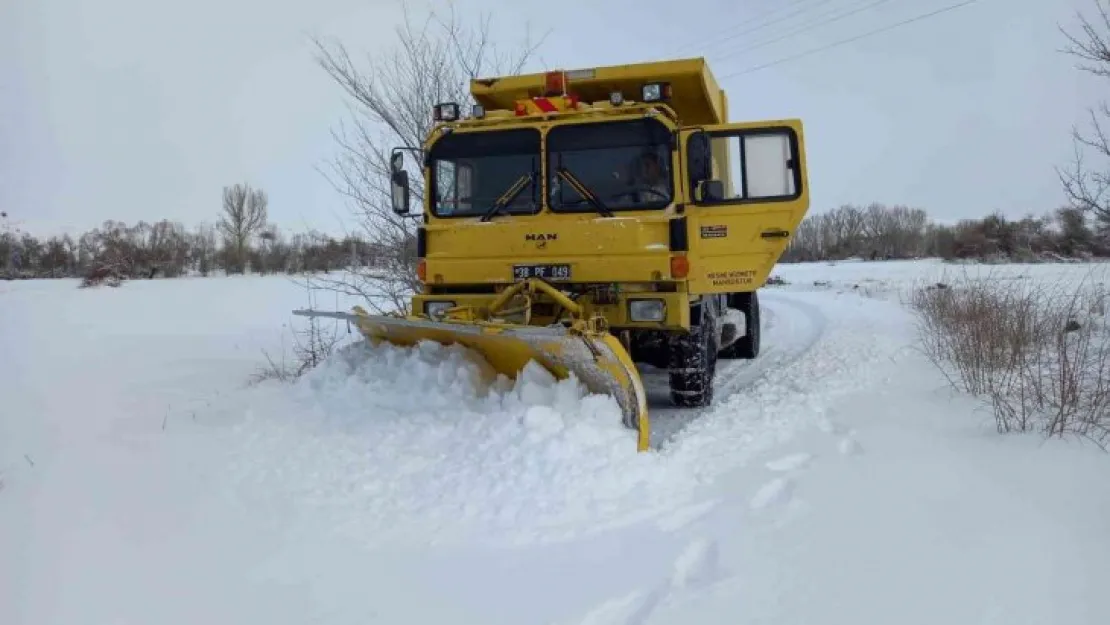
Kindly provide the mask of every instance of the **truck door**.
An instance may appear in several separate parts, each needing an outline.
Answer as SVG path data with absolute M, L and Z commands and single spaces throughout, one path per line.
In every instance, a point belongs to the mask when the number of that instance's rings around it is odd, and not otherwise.
M 751 291 L 763 286 L 807 211 L 809 202 L 801 120 L 773 121 L 706 126 L 682 132 L 685 152 L 690 252 L 689 289 L 695 293 L 726 293 Z

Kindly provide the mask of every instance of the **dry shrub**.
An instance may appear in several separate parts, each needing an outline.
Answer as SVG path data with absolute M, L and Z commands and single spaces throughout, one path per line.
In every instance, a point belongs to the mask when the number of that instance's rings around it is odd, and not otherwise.
M 331 331 L 324 331 L 318 318 L 309 318 L 307 329 L 294 331 L 293 348 L 293 360 L 287 360 L 283 348 L 280 360 L 275 360 L 268 352 L 263 351 L 267 364 L 259 369 L 251 378 L 250 382 L 254 384 L 273 379 L 283 382 L 292 382 L 321 363 L 331 355 L 342 339 L 338 327 L 334 325 Z
M 335 349 L 344 340 L 338 321 L 332 320 L 330 330 L 324 328 L 322 319 L 318 317 L 307 317 L 305 329 L 293 330 L 293 360 L 286 360 L 284 345 L 280 359 L 276 360 L 267 352 L 263 350 L 267 363 L 251 377 L 250 383 L 254 384 L 273 379 L 282 382 L 292 382 L 320 364 L 334 353 Z M 309 309 L 315 309 L 314 292 L 308 288 Z M 338 310 L 338 297 L 336 307 Z
M 1039 284 L 1031 282 L 965 278 L 954 284 L 935 284 L 914 290 L 909 304 L 919 316 L 919 330 L 924 352 L 957 389 L 988 400 L 999 432 L 1039 431 L 1048 436 L 1076 435 L 1089 438 L 1105 449 L 1110 440 L 1110 327 L 1106 316 L 1110 293 L 1105 284 L 1086 280 L 1075 286 Z
M 112 287 L 119 287 L 122 283 L 122 273 L 117 266 L 106 264 L 99 264 L 90 268 L 84 276 L 78 288 L 87 288 L 105 284 Z

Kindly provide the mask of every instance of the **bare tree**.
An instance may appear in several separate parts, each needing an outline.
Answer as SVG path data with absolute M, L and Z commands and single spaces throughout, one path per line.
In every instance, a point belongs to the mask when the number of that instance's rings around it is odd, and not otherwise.
M 1071 256 L 1091 251 L 1093 234 L 1087 225 L 1087 213 L 1080 208 L 1068 206 L 1057 209 L 1055 216 L 1059 226 L 1060 234 L 1059 252 L 1067 256 Z
M 20 263 L 19 244 L 21 233 L 18 223 L 13 222 L 6 211 L 0 213 L 0 267 L 5 273 L 10 274 L 14 273 Z
M 206 277 L 216 266 L 217 243 L 216 230 L 212 225 L 204 223 L 197 226 L 192 236 L 190 255 L 201 275 Z
M 1076 157 L 1068 170 L 1058 172 L 1066 194 L 1073 205 L 1091 215 L 1098 225 L 1101 236 L 1106 240 L 1110 240 L 1110 140 L 1104 128 L 1105 119 L 1110 117 L 1110 107 L 1104 100 L 1098 107 L 1089 109 L 1091 129 L 1087 135 L 1074 128 L 1072 133 Z M 1098 13 L 1097 23 L 1093 23 L 1082 14 L 1078 15 L 1081 34 L 1074 35 L 1062 30 L 1071 45 L 1064 51 L 1082 60 L 1076 68 L 1101 78 L 1110 78 L 1110 0 L 1093 0 Z M 1087 165 L 1084 153 L 1090 151 L 1102 163 L 1092 167 Z
M 248 185 L 236 184 L 223 189 L 223 215 L 218 225 L 226 240 L 231 254 L 229 269 L 241 273 L 245 270 L 246 253 L 251 237 L 258 232 L 266 225 L 268 198 L 264 190 L 258 189 L 251 189 Z
M 465 105 L 469 100 L 469 80 L 489 74 L 502 75 L 519 74 L 533 56 L 539 44 L 532 44 L 526 28 L 523 41 L 508 52 L 500 52 L 492 40 L 489 16 L 479 16 L 477 24 L 465 25 L 452 8 L 445 17 L 432 12 L 421 22 L 415 22 L 405 6 L 403 23 L 398 27 L 396 45 L 391 52 L 368 57 L 366 69 L 357 67 L 346 47 L 339 42 L 328 45 L 316 39 L 318 63 L 352 100 L 351 121 L 332 133 L 340 149 L 325 175 L 338 191 L 350 200 L 369 247 L 381 256 L 352 268 L 345 278 L 318 277 L 317 285 L 362 297 L 371 308 L 383 313 L 391 309 L 407 313 L 409 295 L 420 286 L 416 275 L 416 217 L 394 215 L 390 207 L 389 158 L 392 147 L 419 148 L 433 125 L 432 109 L 436 103 L 452 101 Z M 412 196 L 419 207 L 424 197 L 423 179 L 419 169 L 419 159 L 411 152 L 405 155 L 412 183 Z

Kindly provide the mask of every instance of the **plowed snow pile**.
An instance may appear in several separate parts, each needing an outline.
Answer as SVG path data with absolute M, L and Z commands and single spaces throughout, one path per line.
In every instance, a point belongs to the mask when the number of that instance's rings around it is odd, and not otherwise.
M 350 346 L 289 389 L 275 382 L 245 396 L 246 404 L 234 407 L 248 416 L 236 429 L 246 439 L 232 468 L 244 498 L 291 502 L 326 509 L 334 518 L 347 519 L 346 529 L 367 541 L 384 542 L 442 540 L 479 533 L 489 540 L 524 540 L 541 531 L 553 538 L 564 526 L 573 536 L 631 516 L 665 509 L 694 485 L 690 473 L 656 455 L 637 453 L 630 431 L 621 426 L 620 408 L 610 397 L 589 394 L 573 379 L 557 381 L 540 366 L 529 366 L 515 382 L 493 372 L 484 361 L 461 347 L 424 343 L 413 349 L 359 342 Z

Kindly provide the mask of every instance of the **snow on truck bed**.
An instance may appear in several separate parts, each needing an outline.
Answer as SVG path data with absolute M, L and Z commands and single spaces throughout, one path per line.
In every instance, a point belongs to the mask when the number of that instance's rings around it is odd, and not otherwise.
M 498 378 L 464 349 L 429 345 L 406 349 L 355 342 L 295 383 L 246 383 L 271 355 L 291 350 L 290 330 L 306 323 L 288 312 L 306 305 L 305 291 L 283 277 L 202 278 L 128 283 L 119 288 L 77 289 L 73 280 L 0 284 L 0 623 L 515 623 L 559 624 L 752 623 L 1105 623 L 1110 616 L 1098 597 L 1110 567 L 1108 455 L 1077 442 L 995 435 L 990 417 L 971 400 L 953 394 L 915 348 L 913 319 L 897 301 L 907 287 L 966 269 L 922 262 L 781 265 L 775 272 L 790 283 L 763 290 L 764 354 L 754 362 L 721 362 L 715 406 L 699 413 L 667 407 L 665 387 L 653 389 L 654 452 L 639 455 L 613 401 L 531 368 L 515 381 Z M 967 267 L 989 279 L 1080 280 L 1090 265 Z M 346 308 L 354 301 L 318 297 L 317 308 Z

